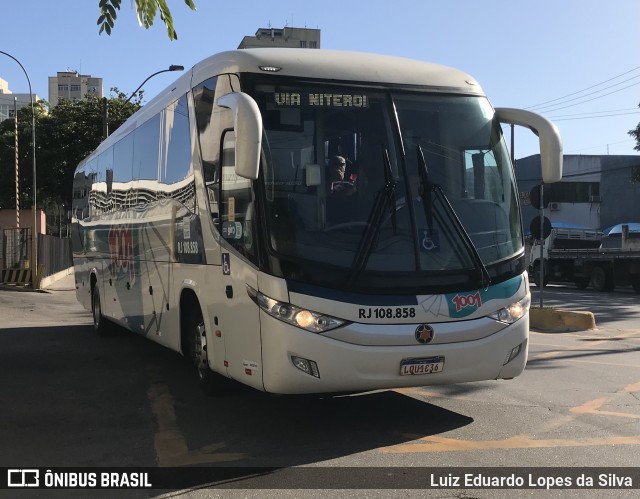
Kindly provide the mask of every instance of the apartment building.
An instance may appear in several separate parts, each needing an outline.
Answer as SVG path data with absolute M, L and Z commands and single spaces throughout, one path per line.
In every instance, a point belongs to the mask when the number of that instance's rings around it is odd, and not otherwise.
M 49 103 L 51 107 L 57 105 L 60 100 L 64 99 L 76 102 L 90 96 L 101 98 L 104 96 L 103 83 L 103 79 L 86 75 L 82 75 L 75 71 L 65 71 L 63 72 L 57 72 L 57 76 L 48 78 L 49 82 Z
M 0 77 L 0 122 L 14 117 L 14 101 L 17 101 L 17 108 L 19 109 L 30 104 L 30 93 L 12 93 L 9 87 L 9 83 Z M 37 95 L 33 96 L 36 102 L 39 99 Z
M 245 36 L 238 47 L 239 49 L 265 47 L 276 47 L 299 48 L 320 49 L 320 29 L 286 27 L 284 28 L 259 28 L 256 32 L 255 36 Z

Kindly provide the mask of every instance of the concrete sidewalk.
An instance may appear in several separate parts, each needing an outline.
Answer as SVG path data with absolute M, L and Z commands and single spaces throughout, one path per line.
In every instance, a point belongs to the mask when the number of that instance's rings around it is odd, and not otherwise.
M 29 288 L 5 285 L 0 285 L 0 330 L 13 329 L 28 329 L 34 327 L 54 328 L 63 325 L 92 325 L 92 314 L 78 302 L 76 295 L 74 274 L 71 270 L 56 274 L 54 278 L 45 281 L 45 288 L 35 291 Z
M 75 276 L 73 266 L 67 269 L 42 279 L 40 285 L 40 289 L 47 291 L 75 291 Z

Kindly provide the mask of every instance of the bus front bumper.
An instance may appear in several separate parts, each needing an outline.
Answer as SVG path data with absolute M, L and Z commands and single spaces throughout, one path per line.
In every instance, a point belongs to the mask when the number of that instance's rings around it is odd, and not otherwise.
M 351 344 L 295 328 L 262 313 L 261 320 L 263 351 L 262 361 L 264 387 L 267 392 L 281 394 L 358 392 L 373 390 L 448 384 L 497 379 L 511 379 L 522 373 L 526 365 L 528 349 L 529 315 L 524 317 L 494 334 L 480 339 L 444 344 L 419 344 L 408 346 L 372 346 Z M 401 365 L 410 359 L 442 359 L 442 370 L 427 374 L 401 375 Z

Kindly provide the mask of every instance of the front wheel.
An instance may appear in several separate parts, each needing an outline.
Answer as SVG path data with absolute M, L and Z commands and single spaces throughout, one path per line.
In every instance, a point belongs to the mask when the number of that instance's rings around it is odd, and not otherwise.
M 209 368 L 208 357 L 208 353 L 209 347 L 207 343 L 205 326 L 200 306 L 194 305 L 187 313 L 184 323 L 188 349 L 187 355 L 196 368 L 200 387 L 207 395 L 214 395 L 222 393 L 228 388 L 229 382 L 224 376 L 214 372 Z
M 532 276 L 534 284 L 539 288 L 541 287 L 540 284 L 540 266 L 539 262 L 536 262 L 533 267 Z M 543 287 L 547 285 L 549 281 L 547 275 L 545 271 Z M 546 272 L 546 267 L 545 270 Z

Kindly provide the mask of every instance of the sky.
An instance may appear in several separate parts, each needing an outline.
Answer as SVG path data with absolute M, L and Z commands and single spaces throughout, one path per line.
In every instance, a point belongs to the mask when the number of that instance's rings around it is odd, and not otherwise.
M 104 79 L 105 95 L 115 86 L 128 95 L 148 76 L 175 63 L 188 68 L 216 52 L 237 48 L 244 35 L 254 35 L 258 28 L 307 27 L 321 30 L 321 48 L 362 51 L 407 57 L 454 67 L 472 75 L 480 84 L 495 107 L 517 107 L 539 112 L 556 123 L 563 137 L 565 154 L 602 155 L 637 155 L 635 140 L 627 133 L 640 122 L 640 0 L 450 0 L 336 1 L 308 2 L 279 0 L 238 2 L 214 0 L 195 0 L 197 11 L 191 11 L 182 0 L 167 0 L 174 18 L 178 41 L 170 41 L 160 17 L 148 31 L 138 25 L 132 1 L 124 0 L 111 36 L 98 34 L 99 0 L 4 0 L 2 7 L 3 24 L 0 33 L 0 49 L 18 59 L 27 70 L 35 95 L 48 100 L 48 77 L 69 69 Z M 29 92 L 25 76 L 16 62 L 0 53 L 0 76 L 14 93 Z M 529 130 L 516 128 L 516 158 L 537 153 L 537 140 Z M 149 80 L 144 86 L 146 102 L 177 78 L 177 73 L 163 73 Z

